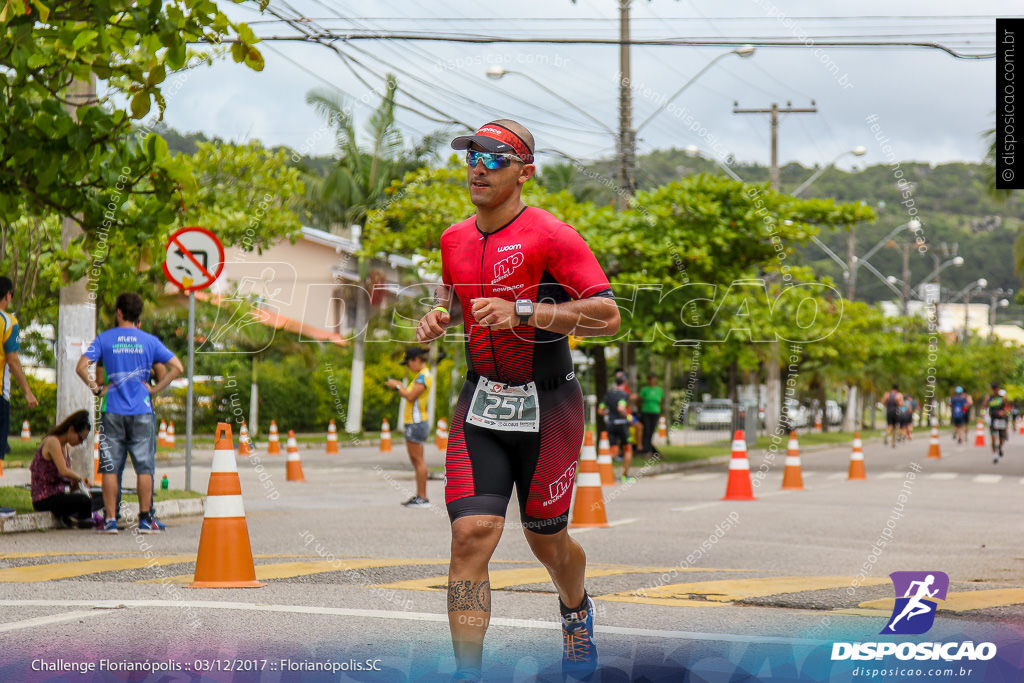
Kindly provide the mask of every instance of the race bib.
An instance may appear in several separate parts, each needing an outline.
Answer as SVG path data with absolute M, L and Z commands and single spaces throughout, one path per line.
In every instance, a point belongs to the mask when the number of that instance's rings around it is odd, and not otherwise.
M 480 376 L 467 413 L 466 423 L 497 431 L 539 432 L 539 414 L 537 389 L 534 383 L 512 386 L 489 380 Z
M 1007 418 L 993 418 L 991 425 L 992 429 L 997 430 L 1002 430 L 1007 428 Z

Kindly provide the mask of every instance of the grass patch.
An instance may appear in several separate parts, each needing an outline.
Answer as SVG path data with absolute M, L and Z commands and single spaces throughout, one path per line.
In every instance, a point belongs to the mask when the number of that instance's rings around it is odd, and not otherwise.
M 662 453 L 664 462 L 685 462 L 703 460 L 719 456 L 731 456 L 731 440 L 722 440 L 706 444 L 690 446 L 661 446 L 657 449 Z M 798 439 L 801 447 L 817 445 L 847 445 L 852 444 L 854 434 L 850 432 L 828 432 L 826 433 L 798 433 Z M 770 436 L 761 436 L 753 443 L 747 442 L 748 451 L 759 450 L 767 450 L 771 445 L 774 439 Z M 783 437 L 778 441 L 780 453 L 788 446 L 788 435 Z M 863 430 L 862 437 L 867 438 L 870 434 L 870 430 Z
M 0 488 L 0 507 L 7 507 L 15 509 L 18 513 L 23 514 L 35 512 L 32 505 L 31 494 L 30 490 L 22 487 L 7 486 Z M 158 488 L 155 492 L 155 498 L 156 502 L 175 499 L 201 498 L 206 495 L 199 492 L 174 489 L 163 490 Z M 138 503 L 138 496 L 134 493 L 127 493 L 123 495 L 123 501 Z
M 7 454 L 4 463 L 6 464 L 14 462 L 23 463 L 26 465 L 30 464 L 35 452 L 38 448 L 42 438 L 34 438 L 30 441 L 26 442 L 21 441 L 19 437 L 9 437 L 9 444 L 11 448 L 11 452 Z
M 27 489 L 16 487 L 0 487 L 0 507 L 7 507 L 15 509 L 21 514 L 34 512 L 31 499 L 31 492 Z

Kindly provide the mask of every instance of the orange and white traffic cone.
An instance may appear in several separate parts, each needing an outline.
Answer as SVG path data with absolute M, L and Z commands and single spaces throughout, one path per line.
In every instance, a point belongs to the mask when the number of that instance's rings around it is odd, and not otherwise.
M 735 430 L 732 448 L 732 456 L 730 460 L 728 481 L 726 493 L 722 500 L 757 500 L 753 494 L 747 452 L 743 430 Z
M 158 447 L 167 447 L 167 424 L 165 420 L 161 420 L 158 435 Z
M 984 427 L 984 419 L 979 419 L 977 423 L 977 427 L 975 443 L 975 447 L 982 447 L 986 446 L 985 432 Z
M 814 427 L 815 431 L 819 432 L 823 432 L 822 420 L 821 415 L 817 415 L 815 419 L 815 423 Z
M 939 441 L 939 436 L 938 427 L 933 423 L 927 458 L 941 459 L 941 455 Z
M 866 480 L 866 475 L 863 451 L 862 450 L 862 443 L 858 430 L 855 434 L 853 443 L 849 467 L 848 480 Z
M 94 476 L 93 481 L 98 483 L 100 475 L 100 451 L 99 436 L 98 434 L 94 440 L 93 458 L 94 462 Z
M 1024 421 L 1022 421 L 1019 429 L 1019 433 L 1020 435 L 1024 435 Z
M 30 426 L 28 420 L 24 420 L 21 431 L 20 437 L 22 441 L 31 441 L 31 435 Z
M 385 418 L 382 422 L 379 452 L 392 452 L 392 446 L 390 428 L 388 420 Z
M 166 439 L 166 443 L 167 447 L 174 448 L 175 446 L 175 433 L 174 424 L 172 420 L 168 425 Z
M 250 439 L 246 423 L 243 419 L 240 429 L 238 455 L 241 456 L 250 456 L 252 453 Z
M 256 580 L 254 564 L 242 498 L 230 424 L 220 422 L 215 433 L 215 447 L 193 582 L 188 586 L 192 588 L 218 588 L 261 587 L 267 585 Z
M 268 436 L 268 446 L 267 455 L 281 455 L 281 449 L 279 439 L 278 428 L 275 420 L 271 420 Z
M 447 447 L 449 433 L 448 430 L 448 424 L 444 418 L 439 418 L 437 424 L 435 436 L 435 444 L 438 450 L 442 453 L 446 451 Z
M 612 457 L 608 439 L 607 432 L 602 431 L 600 435 L 599 445 L 596 456 L 596 461 L 601 480 L 602 486 L 613 486 L 615 481 Z M 592 432 L 586 431 L 583 449 L 583 454 L 593 453 L 594 448 Z
M 800 458 L 798 440 L 796 431 L 791 431 L 787 451 L 782 487 L 783 490 L 805 490 L 803 485 L 801 461 Z
M 657 429 L 657 437 L 660 441 L 659 445 L 663 445 L 667 444 L 667 422 L 666 417 L 663 415 L 659 417 Z
M 337 430 L 334 419 L 330 419 L 328 429 L 326 445 L 326 454 L 338 454 L 339 452 L 337 434 Z
M 601 475 L 598 470 L 597 456 L 594 452 L 592 433 L 587 432 L 590 438 L 590 448 L 583 447 L 576 476 L 576 488 L 572 519 L 569 527 L 576 528 L 609 528 L 603 500 Z
M 301 462 L 295 437 L 293 430 L 289 430 L 287 444 L 286 479 L 288 481 L 305 482 Z

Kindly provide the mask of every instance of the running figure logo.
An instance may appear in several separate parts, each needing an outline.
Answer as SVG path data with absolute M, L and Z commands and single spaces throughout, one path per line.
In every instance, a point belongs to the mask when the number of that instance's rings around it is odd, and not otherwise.
M 880 634 L 891 634 L 915 635 L 925 633 L 932 627 L 937 607 L 936 600 L 945 600 L 949 585 L 949 575 L 939 571 L 918 572 L 904 571 L 890 574 L 897 597 L 889 623 Z

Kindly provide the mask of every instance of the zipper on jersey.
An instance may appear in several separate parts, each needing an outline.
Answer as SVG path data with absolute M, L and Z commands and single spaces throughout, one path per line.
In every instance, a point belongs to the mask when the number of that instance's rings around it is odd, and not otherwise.
M 484 298 L 484 265 L 489 234 L 488 232 L 483 234 L 484 245 L 481 253 L 479 277 L 480 285 L 480 297 Z M 493 365 L 495 373 L 499 381 L 501 381 L 501 375 L 494 344 L 494 332 L 487 327 L 489 343 L 491 348 Z

